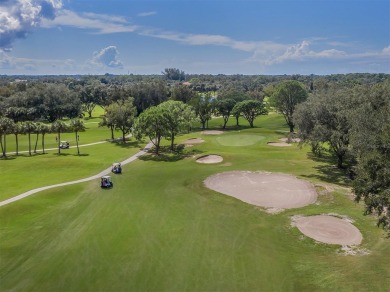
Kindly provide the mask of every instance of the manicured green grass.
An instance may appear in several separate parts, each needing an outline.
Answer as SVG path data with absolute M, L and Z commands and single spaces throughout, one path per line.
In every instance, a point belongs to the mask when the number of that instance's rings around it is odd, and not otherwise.
M 178 137 L 178 142 L 195 137 L 202 137 L 206 142 L 184 150 L 188 155 L 164 154 L 159 157 L 149 155 L 124 167 L 123 175 L 113 176 L 114 189 L 102 190 L 95 181 L 46 191 L 0 208 L 0 280 L 2 291 L 262 291 L 386 291 L 390 284 L 390 269 L 387 262 L 390 252 L 389 240 L 383 238 L 383 232 L 375 226 L 375 218 L 362 216 L 362 206 L 354 203 L 347 195 L 345 188 L 348 181 L 325 157 L 321 160 L 312 160 L 307 149 L 270 147 L 265 143 L 281 137 L 280 131 L 286 130 L 280 116 L 270 115 L 256 120 L 256 129 L 242 128 L 238 134 L 231 121 L 229 125 L 230 132 L 222 135 L 257 135 L 265 138 L 251 145 L 240 147 L 221 146 L 217 139 L 223 136 L 210 136 L 195 132 Z M 289 173 L 311 181 L 315 184 L 336 183 L 334 192 L 322 192 L 317 204 L 272 215 L 258 208 L 205 188 L 202 181 L 211 174 L 231 170 L 260 170 Z M 360 248 L 370 250 L 370 255 L 348 256 L 340 253 L 340 247 L 318 243 L 304 236 L 290 224 L 290 216 L 318 214 L 331 212 L 352 217 L 365 238 Z M 225 162 L 215 165 L 196 164 L 194 155 L 221 154 Z M 117 154 L 129 150 L 114 146 L 109 149 Z M 17 158 L 6 163 L 24 163 L 24 158 Z M 212 120 L 209 127 L 219 126 L 221 120 Z M 65 156 L 58 159 L 68 159 L 74 156 Z M 76 159 L 88 159 L 91 155 Z

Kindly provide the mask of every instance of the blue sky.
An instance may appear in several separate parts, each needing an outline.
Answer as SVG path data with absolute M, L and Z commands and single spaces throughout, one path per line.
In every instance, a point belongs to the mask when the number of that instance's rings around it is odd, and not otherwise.
M 172 0 L 0 0 L 0 74 L 132 74 L 160 74 L 165 68 L 172 67 L 179 68 L 187 73 L 224 74 L 329 74 L 364 72 L 373 73 L 390 73 L 390 0 L 384 0 Z

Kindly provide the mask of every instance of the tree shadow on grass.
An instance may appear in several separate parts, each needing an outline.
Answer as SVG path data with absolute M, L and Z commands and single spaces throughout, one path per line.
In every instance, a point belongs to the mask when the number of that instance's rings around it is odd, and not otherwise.
M 185 149 L 181 146 L 177 145 L 173 151 L 171 151 L 169 146 L 164 146 L 160 147 L 160 150 L 158 156 L 155 152 L 155 148 L 150 149 L 150 151 L 147 155 L 143 155 L 139 157 L 140 160 L 147 161 L 153 161 L 174 162 L 179 161 L 186 158 L 202 153 L 203 152 L 197 149 Z
M 137 140 L 133 141 L 126 140 L 126 141 L 124 144 L 122 140 L 114 140 L 109 142 L 114 145 L 124 149 L 135 148 L 140 147 L 140 144 L 142 141 L 141 142 Z
M 9 155 L 5 156 L 1 156 L 0 158 L 0 161 L 5 161 L 12 160 L 16 159 L 17 156 L 16 155 L 14 156 Z
M 322 164 L 312 167 L 319 172 L 316 174 L 311 174 L 309 175 L 305 174 L 301 174 L 302 177 L 315 178 L 328 183 L 336 184 L 342 186 L 347 187 L 351 185 L 351 180 L 348 175 L 348 169 L 346 168 L 341 169 L 336 166 L 335 158 L 330 155 L 325 154 L 321 156 L 317 156 L 312 153 L 308 153 L 307 155 L 309 159 L 320 163 Z

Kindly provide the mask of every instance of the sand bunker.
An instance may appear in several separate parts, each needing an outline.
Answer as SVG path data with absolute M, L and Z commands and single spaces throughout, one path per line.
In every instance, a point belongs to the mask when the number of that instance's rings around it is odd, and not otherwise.
M 198 144 L 201 143 L 206 142 L 203 139 L 199 138 L 192 138 L 190 139 L 189 139 L 185 141 L 181 142 L 181 144 L 188 145 Z
M 299 138 L 291 138 L 290 141 L 292 143 L 297 143 L 301 142 L 301 139 Z M 279 140 L 283 142 L 289 143 L 288 142 L 288 138 L 280 138 Z
M 221 156 L 217 155 L 205 155 L 207 156 L 203 156 L 197 159 L 196 162 L 206 164 L 210 164 L 219 163 L 223 161 L 223 158 Z
M 293 145 L 285 142 L 267 142 L 268 145 L 278 147 L 289 147 Z
M 299 217 L 294 219 L 294 223 L 301 232 L 307 236 L 320 242 L 331 244 L 348 245 L 356 245 L 360 244 L 362 240 L 362 236 L 359 230 L 353 225 L 345 219 L 341 219 L 333 216 L 327 215 L 316 215 L 318 216 Z
M 201 133 L 207 135 L 219 135 L 224 133 L 223 131 L 217 130 L 204 130 L 206 131 L 202 131 Z
M 226 172 L 213 175 L 207 178 L 204 182 L 207 187 L 213 190 L 236 198 L 247 203 L 262 207 L 283 209 L 292 208 L 299 208 L 314 203 L 317 198 L 317 194 L 313 185 L 307 182 L 290 175 L 261 172 L 236 171 Z

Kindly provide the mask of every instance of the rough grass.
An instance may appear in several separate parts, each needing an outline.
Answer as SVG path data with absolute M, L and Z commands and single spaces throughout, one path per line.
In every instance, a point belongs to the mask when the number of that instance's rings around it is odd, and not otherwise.
M 0 282 L 2 291 L 239 291 L 386 291 L 390 284 L 390 269 L 388 265 L 390 242 L 383 238 L 383 232 L 375 226 L 375 218 L 362 216 L 362 206 L 356 204 L 347 196 L 345 175 L 334 170 L 331 174 L 322 170 L 333 165 L 329 160 L 315 161 L 308 158 L 307 149 L 267 147 L 266 141 L 281 137 L 280 130 L 285 130 L 281 116 L 272 115 L 256 120 L 256 129 L 241 129 L 242 134 L 263 136 L 267 138 L 247 147 L 224 147 L 217 142 L 218 136 L 201 136 L 207 142 L 182 150 L 188 153 L 165 153 L 165 159 L 156 159 L 152 155 L 125 166 L 123 174 L 114 176 L 114 189 L 101 191 L 96 181 L 46 191 L 0 208 Z M 261 170 L 290 173 L 318 184 L 330 184 L 334 177 L 340 177 L 344 185 L 333 185 L 334 191 L 322 190 L 317 204 L 272 215 L 238 200 L 204 188 L 203 180 L 211 174 L 231 170 Z M 371 254 L 362 256 L 348 256 L 341 253 L 340 247 L 318 243 L 306 237 L 290 225 L 290 216 L 318 214 L 330 212 L 346 215 L 355 220 L 355 225 L 363 232 L 364 240 L 360 248 L 369 250 Z M 189 153 L 202 154 L 214 153 L 224 156 L 224 163 L 216 165 L 200 165 Z M 192 133 L 177 138 L 178 142 L 202 134 Z M 219 126 L 220 120 L 210 122 L 211 127 Z M 124 150 L 118 147 L 110 150 L 120 153 Z M 20 158 L 8 162 L 24 163 Z

